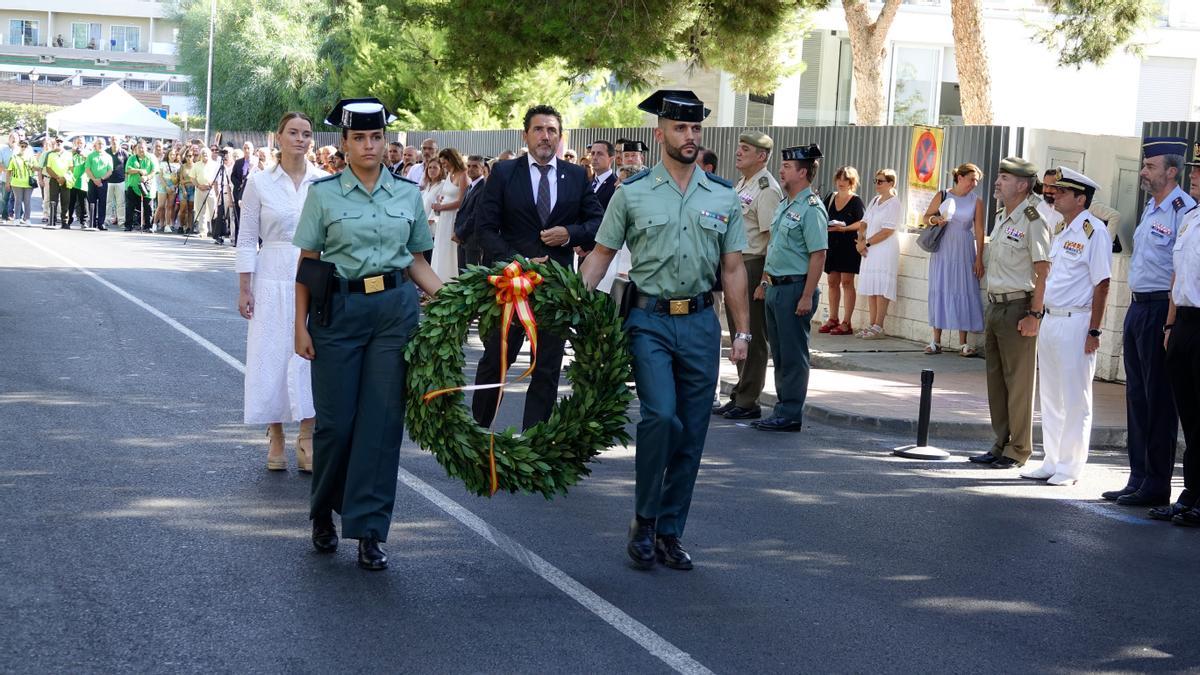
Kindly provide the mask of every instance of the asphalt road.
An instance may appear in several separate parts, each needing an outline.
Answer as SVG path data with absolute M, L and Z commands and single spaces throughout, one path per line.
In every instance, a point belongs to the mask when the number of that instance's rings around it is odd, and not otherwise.
M 0 662 L 5 672 L 581 672 L 970 672 L 1199 671 L 1200 649 L 1193 623 L 1200 532 L 1142 520 L 1141 513 L 1094 501 L 1094 487 L 1114 487 L 1123 458 L 1100 452 L 1083 487 L 1057 489 L 974 468 L 961 460 L 932 464 L 891 458 L 888 450 L 909 440 L 816 425 L 797 435 L 766 435 L 729 422 L 714 420 L 685 540 L 698 564 L 694 572 L 630 570 L 623 551 L 633 492 L 633 448 L 616 448 L 564 499 L 503 495 L 490 500 L 469 495 L 426 453 L 408 441 L 403 449 L 388 572 L 368 573 L 355 568 L 352 540 L 332 557 L 312 552 L 306 515 L 308 476 L 265 472 L 265 431 L 241 424 L 242 377 L 235 365 L 245 357 L 245 323 L 236 313 L 233 250 L 177 236 L 0 228 Z M 521 397 L 510 396 L 500 423 L 519 421 Z

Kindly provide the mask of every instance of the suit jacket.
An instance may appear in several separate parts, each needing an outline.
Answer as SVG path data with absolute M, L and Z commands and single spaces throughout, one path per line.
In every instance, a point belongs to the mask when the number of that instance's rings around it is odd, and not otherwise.
M 603 209 L 607 211 L 607 207 L 615 192 L 617 184 L 617 177 L 614 171 L 605 180 L 596 191 L 595 194 Z
M 240 200 L 243 193 L 248 175 L 242 175 L 247 161 L 247 158 L 239 158 L 234 162 L 230 171 L 230 178 L 234 198 Z
M 486 181 L 481 180 L 469 188 L 456 214 L 454 226 L 454 233 L 463 245 L 474 245 L 475 228 L 473 214 L 479 198 L 483 191 Z
M 565 266 L 573 264 L 573 246 L 591 246 L 603 216 L 603 210 L 591 187 L 583 167 L 560 160 L 557 164 L 557 200 L 544 227 L 537 213 L 530 173 L 530 156 L 496 163 L 474 210 L 475 227 L 483 250 L 497 260 L 509 259 L 519 254 L 529 258 L 547 256 Z M 566 227 L 570 239 L 565 246 L 552 247 L 545 245 L 540 238 L 541 231 L 559 226 Z

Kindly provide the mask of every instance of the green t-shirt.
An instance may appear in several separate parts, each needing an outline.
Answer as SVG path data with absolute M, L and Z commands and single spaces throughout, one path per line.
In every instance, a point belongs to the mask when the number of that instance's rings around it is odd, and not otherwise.
M 18 152 L 13 154 L 7 167 L 9 174 L 9 181 L 10 187 L 17 188 L 30 188 L 30 178 L 32 170 L 30 165 L 31 161 L 25 156 Z
M 74 188 L 82 190 L 86 188 L 84 174 L 84 170 L 86 163 L 86 153 L 72 152 L 71 158 L 72 162 L 72 172 L 74 180 Z
M 153 196 L 153 181 L 149 179 L 151 175 L 155 164 L 152 156 L 147 154 L 143 158 L 135 154 L 131 154 L 128 159 L 125 167 L 126 171 L 125 186 L 134 190 L 134 192 L 140 196 Z M 143 179 L 147 181 L 147 184 L 151 186 L 151 194 L 144 194 L 141 187 Z M 145 175 L 130 173 L 131 169 L 146 171 Z
M 86 157 L 86 167 L 91 173 L 94 178 L 102 180 L 106 178 L 111 172 L 113 168 L 112 158 L 104 151 L 94 151 Z
M 64 188 L 71 189 L 74 185 L 74 180 L 70 152 L 63 150 L 48 153 L 47 162 L 47 167 L 53 170 L 53 173 L 64 179 Z

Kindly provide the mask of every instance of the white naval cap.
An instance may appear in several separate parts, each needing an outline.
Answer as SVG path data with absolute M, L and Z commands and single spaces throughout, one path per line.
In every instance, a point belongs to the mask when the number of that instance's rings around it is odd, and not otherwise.
M 1059 166 L 1056 170 L 1056 188 L 1069 188 L 1083 193 L 1090 198 L 1101 187 L 1095 181 L 1083 174 L 1067 167 Z

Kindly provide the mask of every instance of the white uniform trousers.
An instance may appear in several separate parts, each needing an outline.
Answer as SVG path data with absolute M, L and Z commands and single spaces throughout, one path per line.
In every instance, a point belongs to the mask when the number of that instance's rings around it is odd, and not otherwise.
M 1092 384 L 1096 366 L 1096 354 L 1085 354 L 1084 350 L 1090 322 L 1090 312 L 1084 311 L 1065 316 L 1046 315 L 1042 320 L 1038 336 L 1039 384 L 1044 461 L 1036 473 L 1054 480 L 1079 480 L 1087 460 L 1092 422 L 1093 395 Z

